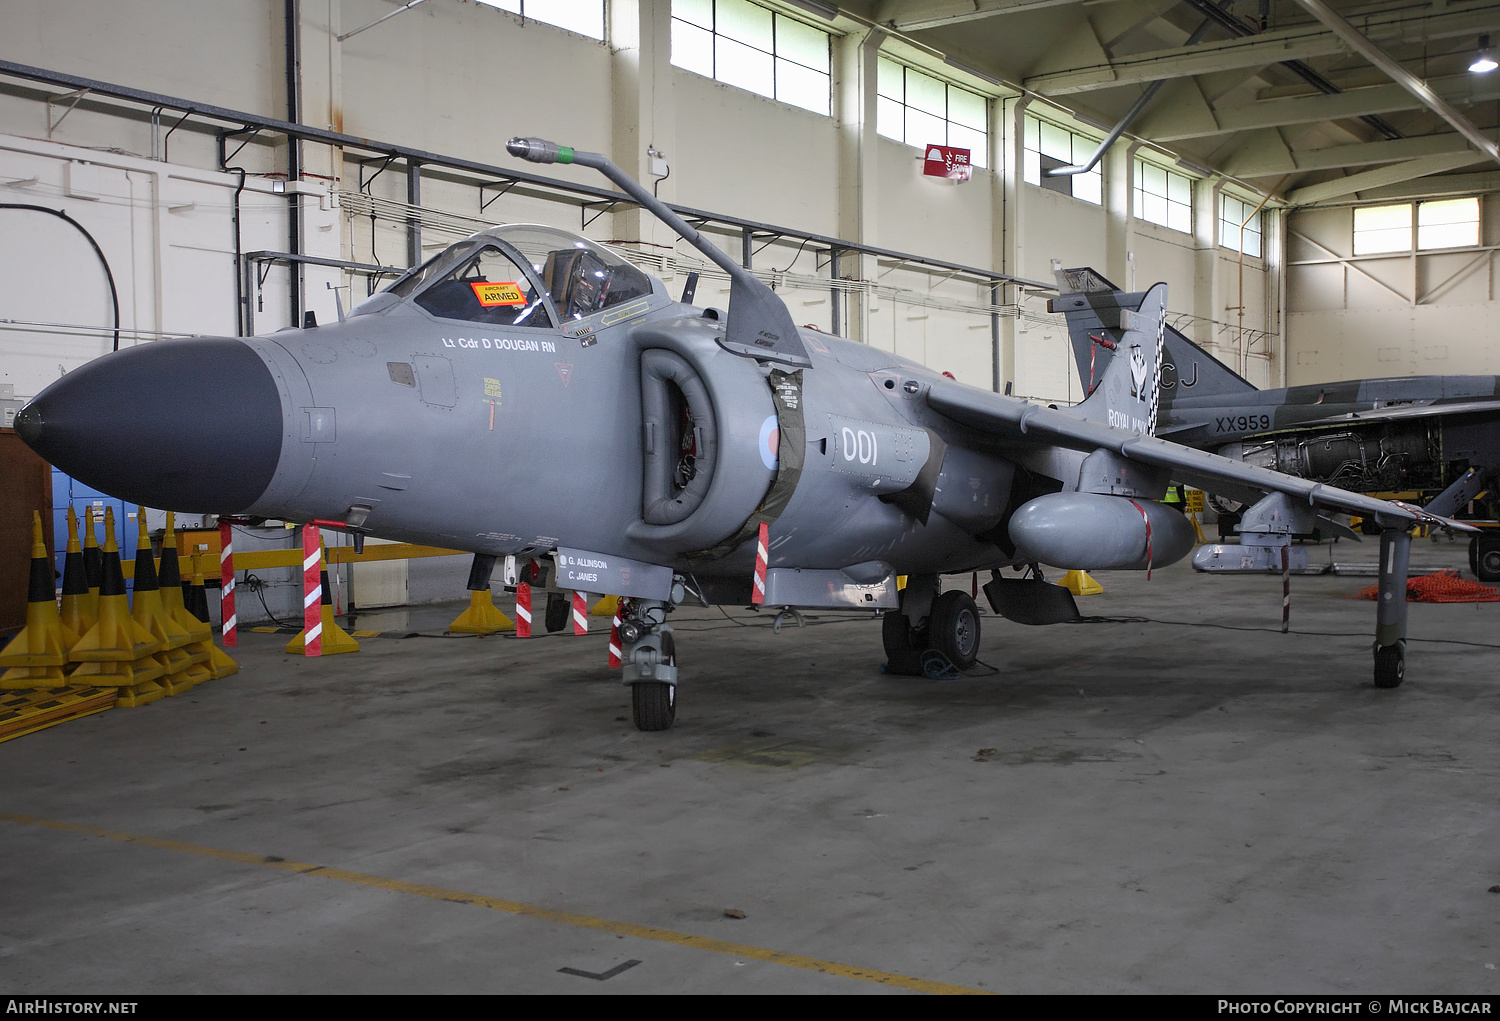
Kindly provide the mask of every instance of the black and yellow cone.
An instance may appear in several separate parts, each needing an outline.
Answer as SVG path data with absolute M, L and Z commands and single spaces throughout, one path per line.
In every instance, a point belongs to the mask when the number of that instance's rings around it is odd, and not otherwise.
M 202 556 L 195 551 L 192 556 L 193 577 L 188 608 L 192 614 L 205 624 L 211 624 L 202 567 Z M 218 679 L 238 672 L 238 664 L 222 648 L 210 641 L 208 647 L 209 655 L 208 666 L 213 678 Z
M 188 612 L 185 606 L 174 524 L 174 513 L 169 511 L 166 515 L 165 531 L 158 571 L 160 598 L 166 616 L 189 635 L 189 642 L 184 648 L 189 658 L 187 673 L 188 680 L 194 685 L 213 678 L 209 665 L 212 636 L 211 628 Z
M 618 612 L 619 596 L 605 595 L 595 603 L 589 612 L 589 616 L 612 617 Z
M 161 642 L 132 619 L 127 599 L 124 576 L 115 539 L 112 509 L 105 508 L 105 539 L 100 558 L 101 583 L 96 624 L 69 652 L 69 659 L 80 664 L 70 677 L 71 683 L 120 688 L 117 705 L 127 707 L 143 705 L 164 697 L 167 691 L 155 681 L 163 675 L 163 666 L 152 655 L 161 649 Z
M 515 627 L 514 621 L 495 606 L 491 590 L 487 586 L 483 589 L 471 591 L 471 605 L 457 617 L 447 629 L 451 632 L 473 634 L 491 634 L 507 631 L 513 631 Z
M 65 626 L 79 636 L 87 633 L 96 621 L 97 596 L 90 598 L 89 586 L 77 529 L 77 517 L 71 506 L 67 512 L 68 534 L 64 568 L 61 602 L 61 617 Z
M 191 555 L 192 571 L 192 582 L 184 584 L 184 601 L 187 611 L 200 621 L 211 625 L 212 619 L 210 613 L 206 587 L 201 562 L 201 554 L 195 550 Z
M 138 507 L 137 516 L 138 543 L 136 552 L 131 615 L 136 622 L 161 642 L 161 647 L 155 654 L 165 670 L 160 682 L 169 695 L 181 694 L 191 689 L 194 683 L 187 673 L 192 660 L 186 648 L 190 641 L 189 633 L 168 616 L 163 604 L 148 532 L 144 507 Z
M 334 615 L 327 566 L 326 549 L 320 545 L 321 571 L 320 577 L 321 591 L 321 656 L 360 651 L 360 647 L 357 641 L 337 623 Z M 303 628 L 287 645 L 285 651 L 289 654 L 303 654 L 307 629 Z
M 7 667 L 0 679 L 0 689 L 21 689 L 62 687 L 72 683 L 67 679 L 68 651 L 78 640 L 78 635 L 64 624 L 59 614 L 54 588 L 54 568 L 46 550 L 40 512 L 33 511 L 33 541 L 28 593 L 27 624 L 0 653 L 0 667 Z
M 94 508 L 90 506 L 85 508 L 82 554 L 88 592 L 86 599 L 87 613 L 91 622 L 97 620 L 98 612 L 98 604 L 102 575 L 102 554 L 94 534 Z

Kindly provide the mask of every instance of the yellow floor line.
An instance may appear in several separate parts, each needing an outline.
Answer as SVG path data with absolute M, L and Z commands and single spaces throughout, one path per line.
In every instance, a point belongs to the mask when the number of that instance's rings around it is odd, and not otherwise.
M 59 822 L 17 814 L 0 814 L 0 820 L 51 829 L 83 833 L 113 840 L 328 879 L 459 904 L 481 907 L 511 914 L 713 952 L 931 994 L 986 994 L 985 990 L 867 969 L 805 956 L 642 925 L 605 919 L 518 902 L 301 862 L 72 823 Z

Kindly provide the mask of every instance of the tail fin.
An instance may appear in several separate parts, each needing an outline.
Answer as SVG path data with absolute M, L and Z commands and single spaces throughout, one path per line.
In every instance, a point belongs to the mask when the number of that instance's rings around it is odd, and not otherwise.
M 1124 292 L 1090 268 L 1066 269 L 1054 267 L 1061 296 L 1049 302 L 1049 310 L 1065 314 L 1076 364 L 1087 392 L 1091 392 L 1108 367 L 1114 353 L 1101 341 L 1118 339 L 1121 312 L 1140 309 L 1142 292 Z M 1172 327 L 1166 326 L 1163 332 L 1162 407 L 1169 411 L 1175 397 L 1228 395 L 1256 391 L 1256 387 Z
M 1116 328 L 1098 332 L 1100 348 L 1112 355 L 1088 398 L 1070 411 L 1079 417 L 1148 435 L 1155 435 L 1161 390 L 1163 338 L 1167 285 L 1159 282 L 1142 296 L 1138 310 L 1118 309 Z

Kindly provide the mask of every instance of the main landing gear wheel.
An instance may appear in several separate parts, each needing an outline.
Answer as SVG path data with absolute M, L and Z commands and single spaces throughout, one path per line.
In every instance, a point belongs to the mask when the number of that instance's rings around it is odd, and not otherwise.
M 1471 566 L 1479 580 L 1485 582 L 1500 582 L 1500 536 L 1484 533 L 1470 538 L 1470 554 Z
M 893 674 L 918 676 L 922 674 L 921 654 L 927 647 L 927 628 L 915 629 L 911 627 L 907 617 L 900 609 L 886 611 L 882 619 L 882 640 L 887 659 L 886 671 Z
M 1375 650 L 1374 683 L 1377 688 L 1391 689 L 1398 687 L 1404 679 L 1404 664 L 1405 640 L 1390 645 L 1379 647 Z
M 667 730 L 673 725 L 675 718 L 675 684 L 657 681 L 644 681 L 631 684 L 633 721 L 638 730 L 650 732 Z M 673 636 L 668 632 L 661 635 L 662 663 L 675 666 L 675 644 Z
M 977 662 L 980 638 L 980 617 L 975 601 L 966 593 L 959 589 L 941 593 L 935 602 L 929 622 L 929 634 L 932 648 L 943 655 L 953 666 L 962 671 L 970 670 Z

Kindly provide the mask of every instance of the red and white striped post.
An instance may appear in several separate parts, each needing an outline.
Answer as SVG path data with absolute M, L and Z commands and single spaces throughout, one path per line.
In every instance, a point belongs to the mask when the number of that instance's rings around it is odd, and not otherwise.
M 232 528 L 230 523 L 220 519 L 219 530 L 221 549 L 220 561 L 221 569 L 221 599 L 222 645 L 226 647 L 237 646 L 237 617 L 235 607 L 235 573 L 233 563 L 232 538 Z
M 516 589 L 516 608 L 515 637 L 520 638 L 527 638 L 532 637 L 532 595 L 531 586 L 527 580 L 519 580 Z M 528 561 L 523 573 L 523 579 L 529 579 L 532 575 L 532 562 Z
M 302 535 L 303 545 L 304 609 L 304 655 L 308 657 L 321 656 L 322 609 L 321 604 L 322 593 L 320 572 L 321 530 L 317 525 L 303 525 Z
M 587 593 L 575 590 L 572 597 L 572 608 L 573 632 L 575 636 L 588 635 L 588 618 Z
M 608 658 L 608 668 L 621 668 L 622 663 L 619 633 L 621 621 L 621 610 L 617 600 L 617 607 L 613 617 L 609 639 Z
M 756 605 L 764 605 L 766 594 L 766 576 L 768 557 L 768 523 L 762 522 L 759 527 L 754 576 L 754 588 L 752 594 L 752 603 Z

